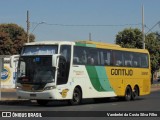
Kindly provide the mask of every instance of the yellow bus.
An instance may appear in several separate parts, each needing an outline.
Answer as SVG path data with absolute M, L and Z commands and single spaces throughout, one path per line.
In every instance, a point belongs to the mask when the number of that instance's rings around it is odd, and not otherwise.
M 118 97 L 122 97 L 127 101 L 136 99 L 139 95 L 146 95 L 150 93 L 150 88 L 151 84 L 150 82 L 151 76 L 150 57 L 148 51 L 143 49 L 135 49 L 123 48 L 118 45 L 102 43 L 103 42 L 85 41 L 68 42 L 64 41 L 52 41 L 48 42 L 37 42 L 29 43 L 25 44 L 23 48 L 19 59 L 17 83 L 17 94 L 18 98 L 24 98 L 33 100 L 37 100 L 38 104 L 43 105 L 47 104 L 51 100 L 68 100 L 72 105 L 76 105 L 81 103 L 82 99 L 89 98 L 97 98 Z

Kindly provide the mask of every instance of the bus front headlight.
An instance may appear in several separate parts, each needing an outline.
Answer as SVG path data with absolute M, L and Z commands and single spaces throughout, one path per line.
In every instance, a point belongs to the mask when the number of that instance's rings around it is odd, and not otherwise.
M 18 90 L 22 90 L 22 86 L 16 86 L 17 91 Z
M 45 90 L 51 90 L 56 88 L 56 86 L 48 86 L 43 89 Z

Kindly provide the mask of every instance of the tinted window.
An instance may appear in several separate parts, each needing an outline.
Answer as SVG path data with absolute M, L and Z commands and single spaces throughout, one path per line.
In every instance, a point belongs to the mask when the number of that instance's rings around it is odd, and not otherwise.
M 140 64 L 140 54 L 136 53 L 133 53 L 133 57 L 132 62 L 133 67 L 141 67 Z
M 32 46 L 26 46 L 23 48 L 22 55 L 49 55 L 56 54 L 58 49 L 58 46 L 56 45 L 34 45 Z
M 88 65 L 100 65 L 101 63 L 100 57 L 101 57 L 99 49 L 89 47 L 85 47 L 75 46 L 74 49 L 73 64 Z
M 141 66 L 142 68 L 146 68 L 149 67 L 148 62 L 148 58 L 147 54 L 141 54 L 140 57 L 141 62 Z
M 111 65 L 111 50 L 100 50 L 99 54 L 100 52 L 100 57 L 101 65 L 106 65 L 104 66 L 109 65 Z
M 134 65 L 132 63 L 133 59 L 133 55 L 132 52 L 124 52 L 123 54 L 124 58 L 123 56 L 124 60 L 124 66 L 130 67 Z
M 94 65 L 109 66 L 113 65 L 114 66 L 134 67 L 140 67 L 145 68 L 149 66 L 148 61 L 148 55 L 146 54 L 138 53 L 134 52 L 120 51 L 116 50 L 102 49 L 87 47 L 75 46 L 74 49 L 73 64 L 86 65 Z
M 88 54 L 85 47 L 83 47 L 75 46 L 74 49 L 73 62 L 75 64 L 87 64 L 87 54 Z
M 113 61 L 113 65 L 116 66 L 123 66 L 123 55 L 121 51 L 113 51 L 113 56 L 112 57 Z

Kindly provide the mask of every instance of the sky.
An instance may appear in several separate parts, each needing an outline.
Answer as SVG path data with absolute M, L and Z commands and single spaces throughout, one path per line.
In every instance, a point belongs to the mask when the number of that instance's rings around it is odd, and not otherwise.
M 26 22 L 27 16 L 27 10 L 29 11 L 30 21 L 30 33 L 33 33 L 36 37 L 36 41 L 46 41 L 51 40 L 68 41 L 85 40 L 89 40 L 89 33 L 91 33 L 91 39 L 94 41 L 99 41 L 109 43 L 115 43 L 116 34 L 126 28 L 139 28 L 141 31 L 142 25 L 141 27 L 142 19 L 142 5 L 144 5 L 144 19 L 146 27 L 145 28 L 145 32 L 152 28 L 156 23 L 160 21 L 160 12 L 159 14 L 160 9 L 159 4 L 160 6 L 160 0 L 0 0 L 0 24 L 5 23 L 15 23 L 22 27 L 26 30 L 27 28 Z M 160 31 L 160 26 L 156 25 L 151 31 L 155 32 L 156 31 Z

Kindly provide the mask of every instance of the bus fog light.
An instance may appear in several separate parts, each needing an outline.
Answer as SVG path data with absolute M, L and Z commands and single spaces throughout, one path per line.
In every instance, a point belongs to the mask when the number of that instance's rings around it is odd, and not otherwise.
M 22 87 L 21 86 L 17 86 L 16 89 L 21 90 L 22 90 Z
M 56 88 L 56 86 L 48 86 L 43 89 L 45 90 L 51 90 Z

